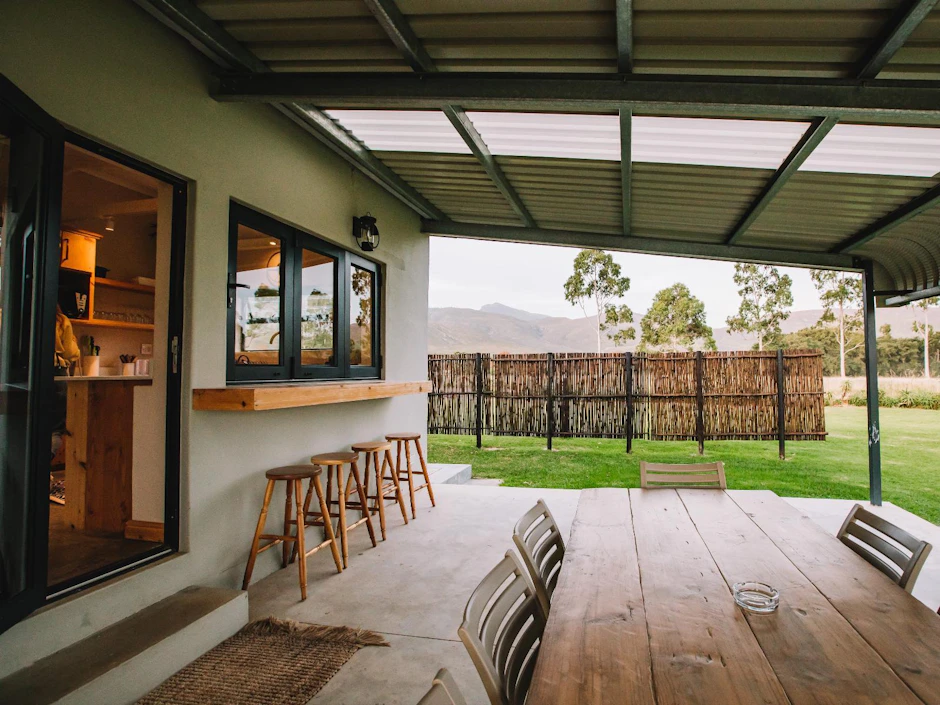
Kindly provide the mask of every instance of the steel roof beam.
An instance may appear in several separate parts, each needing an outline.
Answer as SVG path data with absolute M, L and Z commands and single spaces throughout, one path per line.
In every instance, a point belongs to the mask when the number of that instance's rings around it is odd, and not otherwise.
M 445 214 L 391 170 L 358 141 L 322 112 L 292 100 L 287 100 L 273 106 L 411 208 L 426 217 L 446 218 Z M 207 15 L 189 0 L 133 0 L 137 5 L 182 36 L 216 64 L 228 70 L 245 71 L 252 75 L 269 73 L 270 69 Z
M 940 119 L 940 81 L 913 81 L 752 77 L 596 74 L 490 73 L 463 72 L 395 74 L 376 72 L 290 73 L 221 76 L 213 95 L 220 101 L 255 102 L 304 102 L 337 108 L 438 109 L 445 104 L 461 105 L 466 109 L 545 110 L 557 112 L 601 110 L 614 112 L 627 105 L 636 113 L 731 116 L 781 118 L 833 117 L 867 119 L 890 123 Z
M 888 307 L 894 307 L 903 306 L 913 302 L 937 296 L 940 296 L 940 286 L 931 287 L 901 295 L 891 296 L 885 299 L 884 305 Z
M 859 79 L 873 79 L 883 70 L 925 18 L 927 17 L 937 4 L 939 0 L 908 0 L 892 18 L 883 31 L 876 44 L 868 51 L 863 59 L 859 64 L 859 68 L 856 74 Z
M 632 73 L 634 56 L 633 47 L 633 0 L 616 0 L 616 16 L 618 59 L 618 71 L 625 74 Z
M 422 220 L 422 232 L 432 235 L 561 246 L 729 261 L 859 271 L 863 268 L 860 259 L 847 255 L 743 246 L 736 246 L 634 236 L 627 238 L 617 235 L 607 235 L 580 231 L 488 225 L 449 221 L 445 222 Z
M 727 246 L 735 244 L 756 220 L 825 137 L 838 122 L 837 118 L 818 118 L 813 121 L 781 165 L 767 183 L 764 188 L 735 226 L 726 241 Z
M 940 184 L 937 184 L 912 200 L 857 232 L 834 247 L 831 251 L 835 253 L 846 254 L 924 212 L 940 204 Z
M 526 226 L 535 228 L 536 224 L 523 201 L 489 150 L 483 139 L 462 108 L 456 105 L 445 105 L 441 108 L 455 129 L 514 211 Z M 438 70 L 436 65 L 411 27 L 406 17 L 402 14 L 394 0 L 363 0 L 387 34 L 415 71 L 434 73 Z

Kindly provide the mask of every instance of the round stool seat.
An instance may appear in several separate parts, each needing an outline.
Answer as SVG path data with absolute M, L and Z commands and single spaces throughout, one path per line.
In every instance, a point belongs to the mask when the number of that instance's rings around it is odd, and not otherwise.
M 391 443 L 387 441 L 374 441 L 370 442 L 366 442 L 353 444 L 351 447 L 352 451 L 357 452 L 379 452 L 391 449 Z
M 391 441 L 415 441 L 420 440 L 422 434 L 411 432 L 401 432 L 399 433 L 390 433 L 385 436 L 386 440 Z
M 307 479 L 322 473 L 321 469 L 312 465 L 293 465 L 275 468 L 266 471 L 265 475 L 268 480 L 299 480 Z
M 354 461 L 358 461 L 359 457 L 358 453 L 354 452 L 337 452 L 333 453 L 327 453 L 311 456 L 311 463 L 317 465 L 336 466 L 350 463 Z

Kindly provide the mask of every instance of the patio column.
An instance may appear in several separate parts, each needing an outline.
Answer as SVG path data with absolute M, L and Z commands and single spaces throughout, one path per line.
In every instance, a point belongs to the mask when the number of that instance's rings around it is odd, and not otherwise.
M 868 444 L 870 503 L 879 507 L 882 503 L 882 492 L 878 390 L 878 375 L 877 330 L 876 326 L 873 263 L 869 260 L 864 263 L 863 278 L 864 335 L 868 435 Z

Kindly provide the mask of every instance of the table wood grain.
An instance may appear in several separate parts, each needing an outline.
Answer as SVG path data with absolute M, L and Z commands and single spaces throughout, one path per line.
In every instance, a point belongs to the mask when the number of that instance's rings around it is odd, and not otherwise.
M 608 703 L 643 704 L 707 703 L 717 705 L 768 703 L 940 704 L 940 617 L 770 491 L 598 489 L 582 492 L 529 694 L 528 705 Z M 746 614 L 734 604 L 730 585 L 741 580 L 761 580 L 781 589 L 781 606 L 771 615 Z

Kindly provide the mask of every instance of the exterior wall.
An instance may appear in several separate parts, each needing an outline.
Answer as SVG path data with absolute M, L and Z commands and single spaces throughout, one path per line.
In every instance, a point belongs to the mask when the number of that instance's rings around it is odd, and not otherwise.
M 351 218 L 368 210 L 379 218 L 383 243 L 375 257 L 385 265 L 384 352 L 385 378 L 399 381 L 426 379 L 428 238 L 420 233 L 418 216 L 267 106 L 216 103 L 207 95 L 212 66 L 191 47 L 127 0 L 39 0 L 4 4 L 0 70 L 47 111 L 73 129 L 192 181 L 187 249 L 186 316 L 183 365 L 181 554 L 104 586 L 50 606 L 0 636 L 0 677 L 192 583 L 238 587 L 263 491 L 263 469 L 307 460 L 312 453 L 342 449 L 352 442 L 376 438 L 393 429 L 426 428 L 426 396 L 247 414 L 191 411 L 191 389 L 225 385 L 226 333 L 225 294 L 229 198 L 233 198 L 351 249 Z M 276 550 L 260 555 L 255 580 L 278 568 Z M 274 499 L 270 527 L 274 526 L 284 502 Z

